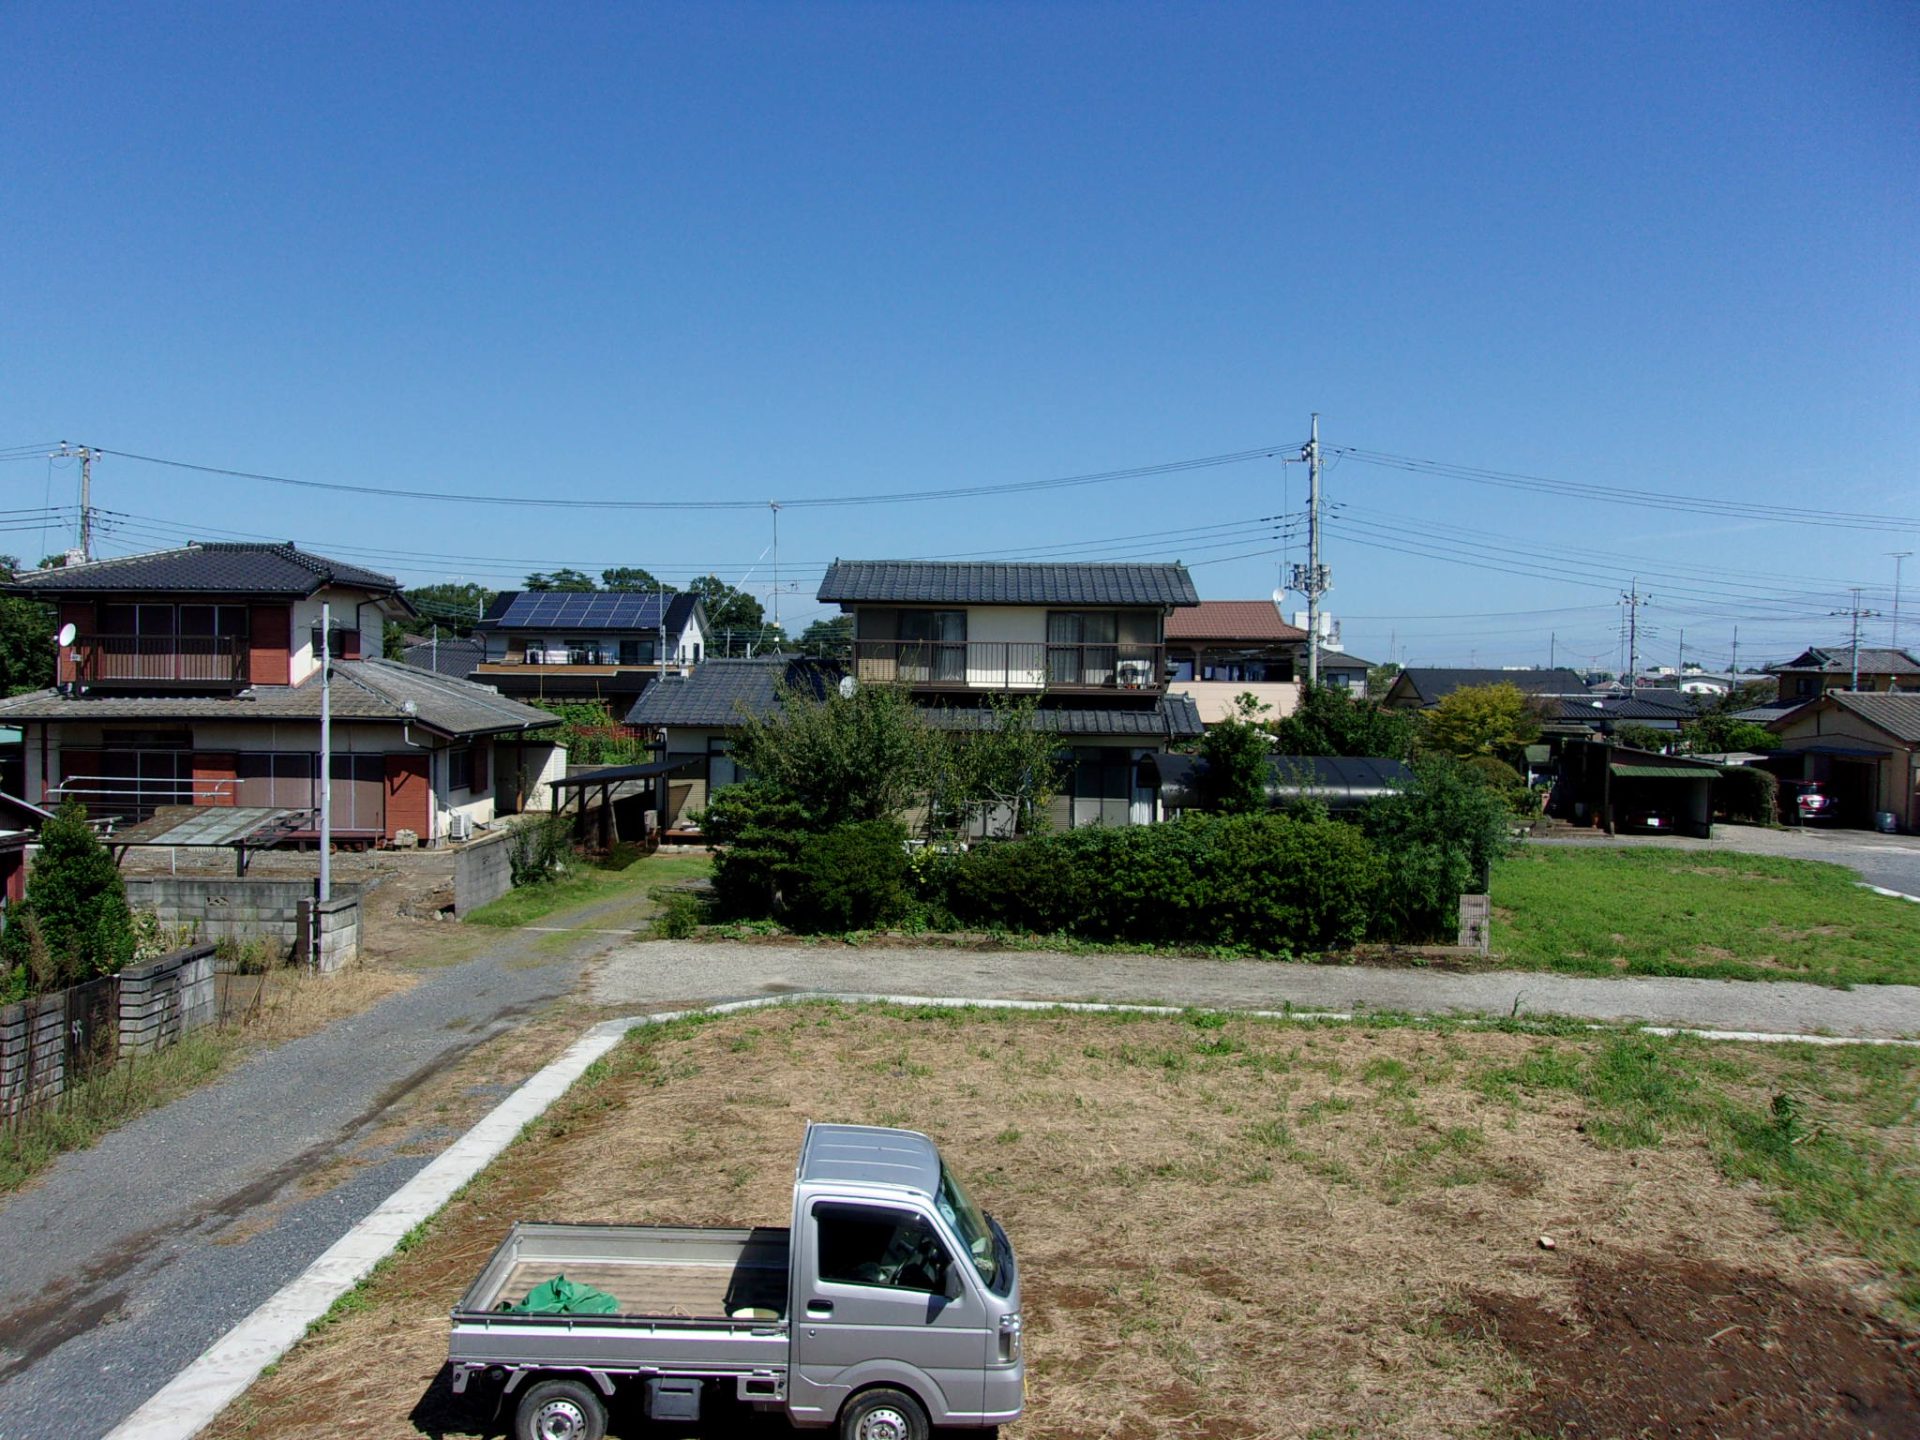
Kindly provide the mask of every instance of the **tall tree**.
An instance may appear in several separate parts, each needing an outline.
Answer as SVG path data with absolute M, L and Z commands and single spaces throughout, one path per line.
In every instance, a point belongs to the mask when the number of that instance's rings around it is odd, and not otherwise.
M 10 1000 L 76 983 L 120 969 L 132 961 L 136 942 L 121 877 L 112 857 L 94 835 L 81 802 L 69 798 L 41 828 L 39 856 L 29 877 L 24 903 L 10 911 L 8 927 L 0 933 L 0 997 Z
M 812 622 L 798 638 L 797 646 L 800 654 L 816 658 L 844 658 L 851 655 L 853 636 L 853 616 L 840 615 Z
M 1307 689 L 1296 712 L 1272 724 L 1276 753 L 1285 756 L 1345 756 L 1407 759 L 1412 751 L 1415 726 L 1405 713 L 1383 708 L 1376 701 L 1356 699 L 1341 687 L 1323 685 Z
M 405 597 L 420 613 L 422 632 L 437 629 L 442 636 L 470 634 L 476 621 L 499 592 L 473 582 L 440 582 L 411 588 L 403 592 Z
M 550 573 L 535 572 L 526 577 L 525 588 L 532 591 L 593 592 L 598 588 L 591 576 L 576 569 L 564 567 Z
M 745 591 L 731 585 L 712 574 L 693 580 L 687 588 L 702 600 L 711 630 L 760 631 L 765 625 L 765 613 L 761 602 Z
M 824 830 L 845 822 L 894 819 L 924 798 L 941 741 L 903 688 L 870 683 L 845 696 L 831 685 L 820 699 L 808 690 L 782 686 L 779 706 L 769 716 L 742 715 L 733 754 L 744 769 L 799 803 L 816 828 Z
M 616 567 L 601 571 L 601 583 L 604 590 L 620 592 L 658 592 L 668 587 L 650 572 L 640 567 Z
M 1463 758 L 1478 755 L 1508 757 L 1538 737 L 1540 723 L 1532 702 L 1516 685 L 1505 683 L 1458 687 L 1423 715 L 1422 741 L 1435 751 Z
M 1059 738 L 1055 732 L 1040 725 L 1037 696 L 1017 700 L 994 695 L 978 712 L 981 724 L 974 730 L 935 732 L 930 782 L 929 827 L 940 826 L 955 836 L 984 832 L 1008 838 L 1017 831 L 1032 833 L 1047 827 L 1049 803 L 1059 788 Z
M 1208 807 L 1223 814 L 1255 814 L 1267 808 L 1266 788 L 1273 750 L 1271 736 L 1262 723 L 1263 712 L 1270 709 L 1249 692 L 1238 697 L 1233 712 L 1222 721 L 1208 726 L 1197 751 L 1206 762 L 1201 788 Z

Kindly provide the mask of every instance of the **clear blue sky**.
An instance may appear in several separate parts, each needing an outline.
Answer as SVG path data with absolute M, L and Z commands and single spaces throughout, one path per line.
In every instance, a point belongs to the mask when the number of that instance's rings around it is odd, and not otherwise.
M 787 499 L 1038 480 L 1301 442 L 1317 409 L 1325 445 L 1728 502 L 1920 516 L 1920 9 L 1910 5 L 1479 6 L 737 5 L 546 7 L 261 4 L 86 7 L 15 2 L 0 12 L 0 448 L 62 439 L 206 465 L 379 487 L 574 499 Z M 1844 635 L 1849 584 L 1889 611 L 1895 550 L 1920 549 L 1920 528 L 1839 529 L 1716 511 L 1689 514 L 1473 483 L 1340 457 L 1329 469 L 1331 606 L 1358 654 L 1418 663 L 1514 663 L 1615 660 L 1620 582 L 1642 573 L 1651 660 L 1687 651 L 1724 666 L 1736 623 L 1745 660 Z M 227 531 L 291 538 L 421 580 L 460 577 L 506 586 L 531 569 L 639 564 L 675 580 L 708 568 L 766 591 L 767 512 L 562 511 L 330 494 L 224 479 L 109 456 L 95 470 L 108 554 Z M 987 499 L 782 512 L 783 619 L 804 625 L 828 558 L 1038 553 L 1185 558 L 1207 598 L 1264 597 L 1300 547 L 1257 521 L 1302 506 L 1303 469 L 1268 461 Z M 74 502 L 74 469 L 0 463 L 7 511 Z M 1906 565 L 1910 642 L 1920 642 L 1920 559 Z M 33 559 L 43 541 L 32 518 L 0 544 Z

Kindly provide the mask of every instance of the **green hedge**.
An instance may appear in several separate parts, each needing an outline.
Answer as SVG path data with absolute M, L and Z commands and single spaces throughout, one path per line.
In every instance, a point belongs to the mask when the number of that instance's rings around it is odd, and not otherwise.
M 1278 815 L 1222 816 L 1191 814 L 1166 825 L 1087 829 L 976 847 L 941 869 L 944 907 L 958 923 L 1073 935 L 1090 940 L 1242 947 L 1270 953 L 1340 948 L 1364 938 L 1386 867 L 1356 828 L 1326 819 Z
M 1730 766 L 1723 769 L 1715 789 L 1715 800 L 1722 814 L 1731 821 L 1765 825 L 1773 823 L 1777 819 L 1778 780 L 1771 772 L 1748 766 Z

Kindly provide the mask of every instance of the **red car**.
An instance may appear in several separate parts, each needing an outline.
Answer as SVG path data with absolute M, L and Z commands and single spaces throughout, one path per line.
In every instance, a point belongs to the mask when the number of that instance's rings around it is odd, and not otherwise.
M 1826 821 L 1834 818 L 1836 801 L 1825 791 L 1821 782 L 1804 782 L 1797 790 L 1794 800 L 1795 813 L 1800 822 Z

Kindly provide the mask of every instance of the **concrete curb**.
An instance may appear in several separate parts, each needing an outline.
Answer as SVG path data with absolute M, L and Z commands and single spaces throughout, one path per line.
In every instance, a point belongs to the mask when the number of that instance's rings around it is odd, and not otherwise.
M 228 1332 L 106 1436 L 106 1440 L 191 1440 L 306 1334 L 307 1329 L 394 1251 L 409 1232 L 433 1216 L 631 1030 L 699 1015 L 725 1014 L 804 1003 L 841 1002 L 1006 1010 L 1182 1015 L 1190 1008 L 1215 1009 L 1247 1017 L 1313 1023 L 1366 1023 L 1373 1015 L 1339 1011 L 1243 1010 L 1234 1008 L 851 993 L 799 992 L 615 1019 L 594 1026 L 557 1059 L 535 1074 L 291 1281 Z M 1593 1023 L 1591 1030 L 1630 1028 L 1651 1034 L 1756 1043 L 1918 1046 L 1919 1040 L 1700 1030 L 1665 1026 L 1621 1026 Z M 1417 1017 L 1470 1025 L 1499 1023 L 1482 1017 Z
M 1920 903 L 1920 896 L 1914 895 L 1864 882 L 1855 882 L 1859 887 L 1881 896 L 1898 899 L 1914 903 Z

